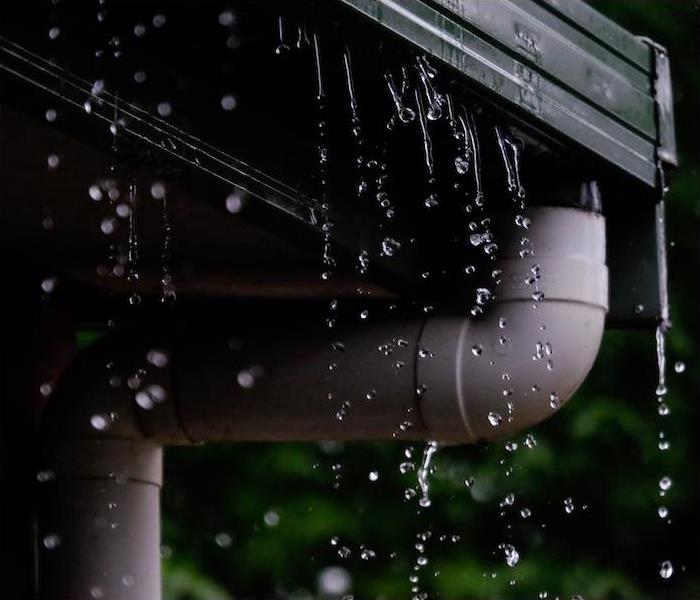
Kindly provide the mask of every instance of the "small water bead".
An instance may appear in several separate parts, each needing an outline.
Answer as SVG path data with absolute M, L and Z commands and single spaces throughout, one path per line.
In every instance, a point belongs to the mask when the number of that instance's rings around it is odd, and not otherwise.
M 159 28 L 163 27 L 166 23 L 167 20 L 165 15 L 160 13 L 153 16 L 152 23 L 154 27 Z
M 146 359 L 150 364 L 159 368 L 163 368 L 168 364 L 169 360 L 168 355 L 165 351 L 158 349 L 153 349 L 147 352 Z
M 161 385 L 153 384 L 147 387 L 143 390 L 138 391 L 135 396 L 135 400 L 138 405 L 145 410 L 149 410 L 153 408 L 155 404 L 161 403 L 165 401 L 167 397 L 167 394 L 165 390 Z
M 466 274 L 470 275 L 475 273 L 476 269 L 477 268 L 473 265 L 467 265 L 464 270 Z
M 564 510 L 566 514 L 570 514 L 574 512 L 575 508 L 575 506 L 572 498 L 571 497 L 567 497 L 564 501 Z
M 60 28 L 54 26 L 50 28 L 48 32 L 48 36 L 51 41 L 55 40 L 60 36 L 61 32 Z
M 360 318 L 361 320 L 365 320 L 367 319 L 369 315 L 369 311 L 365 309 L 360 312 Z
M 516 566 L 520 559 L 519 553 L 512 544 L 506 544 L 501 546 L 505 556 L 506 564 L 511 568 Z
M 241 370 L 237 375 L 237 382 L 239 386 L 245 389 L 250 389 L 254 386 L 255 382 L 255 378 L 252 373 L 248 370 Z
M 57 169 L 60 163 L 60 159 L 58 155 L 54 154 L 50 154 L 47 158 L 47 165 L 50 170 L 54 170 Z
M 676 361 L 674 365 L 674 371 L 679 374 L 684 372 L 686 370 L 686 366 L 684 362 L 680 361 Z
M 515 497 L 513 493 L 508 493 L 504 498 L 501 504 L 501 506 L 512 506 L 515 502 Z
M 518 443 L 510 441 L 505 444 L 505 449 L 506 451 L 511 453 L 517 451 L 518 447 Z
M 661 577 L 665 579 L 669 579 L 673 575 L 674 569 L 671 561 L 667 560 L 661 563 L 659 573 Z
M 237 105 L 237 101 L 235 97 L 230 94 L 226 94 L 221 98 L 220 102 L 221 108 L 225 111 L 229 112 L 234 110 Z
M 44 546 L 47 550 L 52 550 L 57 548 L 61 543 L 61 539 L 59 535 L 55 533 L 50 533 L 43 537 L 42 541 Z
M 555 392 L 551 392 L 549 398 L 549 403 L 551 408 L 555 410 L 559 408 L 561 405 L 561 401 L 557 393 Z
M 530 433 L 526 435 L 524 442 L 527 448 L 532 449 L 538 444 L 534 435 Z
M 156 108 L 159 115 L 164 118 L 169 117 L 172 113 L 172 106 L 168 101 L 163 101 L 158 103 Z
M 215 535 L 214 540 L 216 545 L 221 548 L 227 548 L 231 546 L 233 540 L 231 535 L 226 532 L 220 532 Z
M 376 557 L 376 553 L 372 550 L 368 548 L 362 548 L 360 552 L 360 558 L 363 560 L 370 560 Z
M 480 356 L 483 352 L 483 347 L 479 344 L 474 344 L 472 347 L 472 354 L 475 356 Z
M 664 506 L 659 506 L 657 512 L 659 517 L 663 519 L 665 519 L 669 514 L 669 510 Z
M 661 403 L 658 407 L 658 414 L 661 416 L 666 416 L 670 414 L 670 410 L 669 406 L 665 403 Z
M 136 83 L 144 83 L 146 80 L 147 76 L 145 72 L 146 71 L 141 70 L 134 72 L 133 78 Z
M 532 514 L 530 509 L 526 507 L 525 507 L 521 509 L 520 514 L 523 519 L 526 519 L 530 517 L 531 515 Z
M 391 238 L 384 238 L 381 245 L 382 254 L 385 256 L 390 257 L 394 256 L 397 251 L 401 249 L 401 244 L 395 240 Z
M 107 429 L 111 424 L 111 420 L 109 416 L 104 414 L 96 414 L 91 416 L 90 421 L 91 426 L 95 429 L 99 431 L 103 431 Z
M 53 292 L 55 288 L 57 281 L 57 277 L 50 277 L 43 279 L 40 285 L 41 289 L 46 293 L 49 294 Z
M 424 555 L 419 555 L 416 560 L 417 565 L 422 566 L 420 567 L 427 565 L 429 561 L 428 562 L 428 558 Z
M 90 588 L 90 595 L 93 600 L 102 600 L 104 597 L 104 593 L 103 589 L 98 586 L 94 586 Z
M 665 492 L 669 490 L 672 486 L 672 480 L 667 476 L 665 476 L 660 479 L 659 483 L 659 487 L 662 492 Z
M 458 175 L 464 175 L 468 172 L 469 168 L 469 160 L 462 156 L 457 156 L 454 160 L 455 169 Z
M 55 472 L 51 470 L 42 470 L 37 473 L 36 478 L 39 483 L 44 483 L 55 480 L 56 476 Z
M 644 310 L 644 308 L 645 308 L 643 304 L 636 304 L 634 308 L 634 312 L 636 315 L 640 315 Z
M 45 112 L 45 118 L 47 122 L 53 122 L 56 120 L 57 116 L 57 111 L 54 109 L 47 109 Z
M 377 396 L 376 390 L 373 389 L 369 390 L 365 393 L 365 399 L 369 401 L 376 399 L 376 394 Z
M 369 471 L 368 477 L 371 482 L 375 482 L 378 481 L 379 477 L 379 475 L 378 471 L 371 471 L 370 473 Z
M 341 558 L 345 559 L 349 557 L 350 557 L 351 553 L 352 553 L 350 548 L 346 546 L 341 546 L 337 551 L 338 556 Z
M 487 417 L 489 422 L 491 426 L 496 427 L 500 425 L 503 419 L 503 418 L 499 413 L 495 412 L 489 412 Z
M 158 199 L 162 200 L 165 196 L 166 192 L 164 184 L 160 182 L 154 182 L 151 186 L 150 191 L 151 195 L 154 199 Z
M 658 446 L 659 450 L 664 451 L 668 450 L 670 447 L 670 442 L 667 440 L 661 440 L 658 442 Z
M 271 528 L 277 527 L 280 522 L 280 517 L 278 513 L 274 510 L 269 510 L 264 514 L 263 519 L 265 525 Z
M 489 289 L 485 288 L 477 288 L 476 293 L 476 301 L 478 305 L 482 306 L 486 304 L 491 298 L 491 293 Z

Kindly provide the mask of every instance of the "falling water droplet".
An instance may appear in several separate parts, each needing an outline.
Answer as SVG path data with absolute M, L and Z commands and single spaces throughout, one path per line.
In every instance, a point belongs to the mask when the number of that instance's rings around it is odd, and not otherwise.
M 61 543 L 61 539 L 59 535 L 55 533 L 50 533 L 43 537 L 43 543 L 44 547 L 48 550 L 52 550 L 57 548 Z
M 673 575 L 674 569 L 671 561 L 667 560 L 661 563 L 659 572 L 661 577 L 665 579 L 669 579 Z
M 417 472 L 417 478 L 421 493 L 421 497 L 419 501 L 420 506 L 427 508 L 432 504 L 429 496 L 430 486 L 429 479 L 431 468 L 431 462 L 439 447 L 438 443 L 434 441 L 431 441 L 426 444 L 423 455 L 421 464 Z
M 503 418 L 499 413 L 495 412 L 489 412 L 488 415 L 488 420 L 491 426 L 496 427 L 500 425 L 502 421 Z

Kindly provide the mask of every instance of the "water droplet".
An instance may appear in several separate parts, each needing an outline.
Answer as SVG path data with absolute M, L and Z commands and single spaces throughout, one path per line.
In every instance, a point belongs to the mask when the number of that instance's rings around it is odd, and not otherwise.
M 570 514 L 574 512 L 575 508 L 575 506 L 572 498 L 571 497 L 567 497 L 564 501 L 564 509 L 566 514 Z
M 672 486 L 672 480 L 667 476 L 665 476 L 660 479 L 659 483 L 659 487 L 661 491 L 665 491 L 669 490 Z
M 509 544 L 504 544 L 502 548 L 504 552 L 506 563 L 510 568 L 515 567 L 518 562 L 519 562 L 520 556 L 518 552 L 513 545 Z
M 658 407 L 658 414 L 661 416 L 666 416 L 670 414 L 670 410 L 669 406 L 665 403 L 661 403 Z
M 163 14 L 155 14 L 152 20 L 152 23 L 154 27 L 159 28 L 163 27 L 166 23 L 167 20 L 165 15 Z
M 686 366 L 684 362 L 680 361 L 676 361 L 674 365 L 674 371 L 679 374 L 684 372 L 686 370 Z
M 220 13 L 218 17 L 218 21 L 220 25 L 227 27 L 233 25 L 235 22 L 235 13 L 231 10 L 225 10 Z
M 667 560 L 661 563 L 659 572 L 661 577 L 665 579 L 669 579 L 673 575 L 674 569 L 671 561 Z
M 491 298 L 491 293 L 489 289 L 485 288 L 477 288 L 476 293 L 476 300 L 477 304 L 482 306 L 486 304 Z
M 160 199 L 162 200 L 165 196 L 166 191 L 163 183 L 159 182 L 154 182 L 151 186 L 150 192 L 152 197 L 155 199 Z
M 107 429 L 111 424 L 111 420 L 108 415 L 100 414 L 96 414 L 90 417 L 90 423 L 93 428 L 99 431 L 103 431 Z
M 104 597 L 104 592 L 101 588 L 97 586 L 93 586 L 90 590 L 90 594 L 92 599 L 95 600 L 102 600 Z
M 148 362 L 154 366 L 161 368 L 165 367 L 168 363 L 168 354 L 162 350 L 156 349 L 152 349 L 147 353 L 146 357 Z
M 226 532 L 220 532 L 215 535 L 214 540 L 216 545 L 221 548 L 226 548 L 230 547 L 233 541 L 231 535 Z
M 538 444 L 534 435 L 530 433 L 526 435 L 525 440 L 524 442 L 527 447 L 531 449 L 535 447 Z
M 273 528 L 278 526 L 280 522 L 280 517 L 278 513 L 274 510 L 268 510 L 264 515 L 263 519 L 265 524 L 269 527 Z
M 372 389 L 370 390 L 368 390 L 365 394 L 365 399 L 368 400 L 373 400 L 375 399 L 377 394 L 376 391 L 377 390 Z
M 169 117 L 172 113 L 172 106 L 168 101 L 163 101 L 157 104 L 157 111 L 160 116 L 166 118 L 164 117 Z
M 255 378 L 252 373 L 248 370 L 241 370 L 237 375 L 237 381 L 238 385 L 245 389 L 250 389 L 254 386 L 255 382 Z
M 667 517 L 669 513 L 668 509 L 664 506 L 659 506 L 657 512 L 659 517 L 663 519 Z
M 225 205 L 228 212 L 232 214 L 236 214 L 240 212 L 243 207 L 243 197 L 240 193 L 236 192 L 231 192 L 226 198 Z
M 371 471 L 368 476 L 369 480 L 373 482 L 375 482 L 379 479 L 379 475 L 378 471 Z
M 135 579 L 132 575 L 128 574 L 126 574 L 122 576 L 121 580 L 122 584 L 126 587 L 133 587 L 135 584 Z
M 50 154 L 47 158 L 47 165 L 50 170 L 54 170 L 57 169 L 60 163 L 60 159 L 58 155 L 54 154 Z
M 382 253 L 384 256 L 391 257 L 401 248 L 401 244 L 395 240 L 391 238 L 384 238 L 381 245 L 382 249 Z
M 221 98 L 220 103 L 223 110 L 229 112 L 235 109 L 237 105 L 237 101 L 235 97 L 230 94 L 226 94 Z
M 645 308 L 643 304 L 636 304 L 634 308 L 634 313 L 637 315 L 641 314 L 644 310 L 644 308 Z
M 488 420 L 491 426 L 496 427 L 500 425 L 502 421 L 503 418 L 499 413 L 495 412 L 489 412 L 488 415 Z
M 360 558 L 363 560 L 370 560 L 376 557 L 376 553 L 372 550 L 368 548 L 362 548 L 360 554 Z
M 549 398 L 549 403 L 551 408 L 555 410 L 559 408 L 561 406 L 561 402 L 559 397 L 557 393 L 555 392 L 551 392 Z
M 523 519 L 526 519 L 530 517 L 531 515 L 532 514 L 530 509 L 526 507 L 525 507 L 521 509 L 520 514 Z
M 53 122 L 56 120 L 57 116 L 57 111 L 54 109 L 47 109 L 45 113 L 45 118 L 47 122 Z
M 44 547 L 48 550 L 52 550 L 58 547 L 61 543 L 61 539 L 59 535 L 55 533 L 50 533 L 43 537 L 43 543 Z
M 479 344 L 474 344 L 472 347 L 472 354 L 475 356 L 479 356 L 481 355 L 483 351 L 483 347 Z

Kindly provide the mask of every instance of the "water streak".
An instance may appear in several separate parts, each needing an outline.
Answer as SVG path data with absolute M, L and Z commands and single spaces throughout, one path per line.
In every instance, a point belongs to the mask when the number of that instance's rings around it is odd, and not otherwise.
M 432 504 L 429 496 L 430 486 L 429 480 L 431 463 L 433 458 L 439 447 L 439 443 L 435 441 L 429 441 L 426 445 L 423 455 L 421 464 L 417 472 L 417 478 L 419 486 L 421 490 L 421 497 L 419 501 L 420 506 L 424 507 L 428 507 Z
M 134 286 L 139 280 L 138 264 L 139 258 L 139 243 L 136 222 L 136 184 L 132 182 L 129 186 L 129 205 L 128 228 L 127 259 L 127 281 Z M 141 296 L 137 291 L 133 291 L 129 297 L 129 303 L 135 305 L 141 303 Z
M 418 114 L 423 144 L 424 159 L 429 175 L 432 176 L 434 172 L 434 165 L 432 143 L 427 125 L 427 121 L 422 99 L 417 88 L 414 92 Z
M 400 93 L 397 89 L 393 77 L 390 72 L 385 72 L 385 80 L 396 109 L 396 113 L 390 122 L 390 127 L 393 123 L 394 117 L 397 116 L 402 123 L 407 123 L 411 122 L 415 119 L 416 115 L 414 110 L 404 104 L 402 96 L 408 86 L 408 82 L 407 71 L 403 68 L 402 73 L 404 76 Z
M 174 302 L 177 298 L 176 288 L 172 271 L 172 229 L 167 198 L 167 193 L 162 194 L 161 217 L 163 237 L 161 256 L 161 303 L 167 303 Z

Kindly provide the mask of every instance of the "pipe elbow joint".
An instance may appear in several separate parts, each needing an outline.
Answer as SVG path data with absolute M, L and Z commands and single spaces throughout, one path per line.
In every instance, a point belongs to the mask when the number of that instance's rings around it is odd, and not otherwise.
M 501 282 L 494 290 L 494 300 L 482 317 L 475 319 L 460 317 L 437 317 L 428 321 L 421 336 L 421 345 L 434 351 L 435 359 L 418 361 L 417 378 L 422 390 L 421 413 L 430 437 L 448 443 L 475 443 L 514 434 L 551 416 L 572 396 L 593 366 L 601 341 L 607 309 L 607 269 L 605 265 L 605 224 L 602 216 L 576 209 L 543 207 L 532 210 L 532 226 L 528 233 L 535 254 L 520 258 L 518 240 L 511 240 L 503 250 L 505 257 L 499 264 Z

